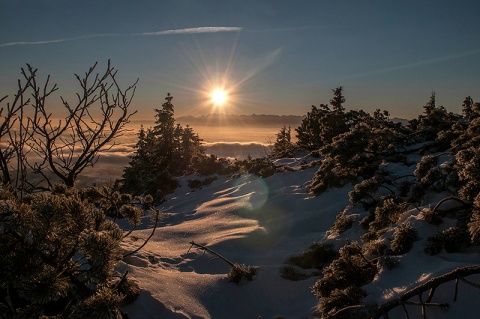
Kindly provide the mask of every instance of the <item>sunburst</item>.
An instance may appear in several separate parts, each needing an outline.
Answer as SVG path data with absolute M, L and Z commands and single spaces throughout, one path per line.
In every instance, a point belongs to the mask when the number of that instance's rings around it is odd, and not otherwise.
M 228 97 L 226 91 L 222 89 L 216 89 L 212 92 L 211 97 L 212 101 L 215 105 L 220 106 L 221 106 L 226 102 Z

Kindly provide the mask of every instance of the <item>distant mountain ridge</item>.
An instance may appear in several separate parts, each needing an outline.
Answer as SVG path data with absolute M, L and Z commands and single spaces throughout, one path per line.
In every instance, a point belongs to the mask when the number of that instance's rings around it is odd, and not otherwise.
M 207 114 L 209 115 L 195 116 L 183 116 L 175 118 L 177 122 L 183 125 L 203 125 L 208 126 L 227 125 L 231 126 L 242 125 L 274 125 L 280 127 L 284 125 L 294 128 L 300 125 L 305 116 L 291 115 L 264 115 L 266 114 L 259 115 L 255 114 L 249 115 L 240 115 L 218 114 Z

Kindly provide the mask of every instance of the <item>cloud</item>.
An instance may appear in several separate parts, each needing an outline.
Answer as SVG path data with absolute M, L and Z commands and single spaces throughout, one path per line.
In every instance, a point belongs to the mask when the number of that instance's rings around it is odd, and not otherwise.
M 95 34 L 93 35 L 89 35 L 77 37 L 58 39 L 49 40 L 35 41 L 20 41 L 14 42 L 0 43 L 0 47 L 16 46 L 21 45 L 37 45 L 44 44 L 59 43 L 63 42 L 79 40 L 84 39 L 100 37 L 107 37 L 120 36 L 120 34 Z
M 136 35 L 147 35 L 152 36 L 160 35 L 183 34 L 190 34 L 207 33 L 228 32 L 241 31 L 244 29 L 240 27 L 197 27 L 195 28 L 191 28 L 175 29 L 153 32 L 141 33 L 133 34 Z
M 164 35 L 187 34 L 212 33 L 241 31 L 244 29 L 240 27 L 214 27 L 200 27 L 192 28 L 174 29 L 161 31 L 129 34 L 132 36 L 159 36 Z M 79 40 L 84 39 L 102 37 L 106 37 L 123 36 L 120 34 L 108 33 L 110 34 L 98 34 L 88 35 L 77 37 L 58 39 L 35 41 L 18 41 L 14 42 L 0 43 L 0 47 L 4 47 L 24 45 L 36 45 L 56 43 Z
M 246 32 L 259 33 L 266 33 L 285 32 L 289 32 L 294 31 L 292 32 L 298 31 L 313 30 L 317 30 L 326 29 L 326 26 L 301 26 L 297 27 L 289 27 L 281 28 L 261 29 L 249 29 L 245 30 Z

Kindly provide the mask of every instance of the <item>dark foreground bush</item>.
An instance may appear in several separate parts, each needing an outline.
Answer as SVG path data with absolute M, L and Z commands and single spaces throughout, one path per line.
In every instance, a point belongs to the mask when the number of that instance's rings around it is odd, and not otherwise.
M 331 229 L 330 229 L 333 234 L 340 234 L 346 231 L 352 227 L 354 222 L 354 220 L 352 216 L 347 215 L 343 212 L 339 214 L 336 217 L 334 224 Z
M 4 193 L 0 198 L 0 308 L 5 316 L 24 318 L 121 318 L 122 313 L 118 307 L 119 302 L 135 299 L 139 291 L 138 286 L 120 274 L 116 275 L 113 268 L 122 257 L 120 243 L 123 238 L 123 231 L 113 222 L 106 219 L 104 212 L 81 198 L 77 192 L 73 191 L 68 194 L 49 195 L 45 194 L 30 197 L 28 202 L 18 202 L 14 196 Z
M 430 236 L 427 239 L 427 243 L 424 249 L 425 253 L 431 255 L 435 255 L 439 253 L 444 249 L 449 253 L 457 252 L 467 247 L 471 244 L 470 236 L 466 229 L 458 228 L 460 227 L 450 227 L 440 232 Z
M 403 254 L 407 252 L 412 248 L 414 241 L 416 241 L 418 237 L 417 231 L 411 223 L 405 223 L 396 228 L 394 232 L 394 236 L 390 246 L 391 250 L 394 255 L 399 255 Z
M 324 270 L 324 277 L 317 281 L 312 288 L 313 293 L 320 301 L 319 309 L 325 317 L 329 312 L 336 311 L 348 306 L 359 304 L 366 294 L 360 287 L 372 281 L 377 273 L 377 267 L 371 262 L 366 259 L 362 253 L 362 249 L 358 243 L 354 242 L 346 245 L 340 249 L 338 258 L 332 261 Z

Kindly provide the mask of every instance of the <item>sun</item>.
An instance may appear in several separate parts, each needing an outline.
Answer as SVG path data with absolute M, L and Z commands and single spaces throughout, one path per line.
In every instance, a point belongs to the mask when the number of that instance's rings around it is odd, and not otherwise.
M 222 105 L 226 102 L 227 98 L 227 93 L 223 90 L 221 89 L 217 89 L 212 92 L 211 97 L 212 100 L 215 105 Z

